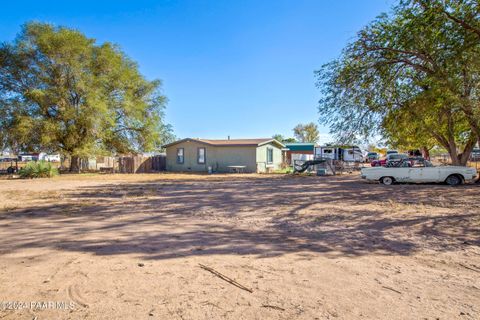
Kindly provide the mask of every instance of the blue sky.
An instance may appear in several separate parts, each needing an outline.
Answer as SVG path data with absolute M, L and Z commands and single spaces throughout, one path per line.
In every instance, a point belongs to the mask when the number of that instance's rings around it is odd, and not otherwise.
M 138 62 L 142 73 L 149 79 L 162 79 L 164 92 L 169 101 L 166 111 L 167 121 L 172 124 L 177 137 L 224 138 L 229 135 L 234 138 L 268 137 L 276 133 L 292 137 L 292 129 L 297 123 L 318 122 L 317 103 L 320 94 L 315 87 L 314 70 L 339 55 L 340 51 L 358 30 L 379 14 L 388 10 L 394 4 L 394 0 L 328 0 L 252 1 L 248 0 L 184 1 L 104 1 L 5 1 L 0 12 L 0 41 L 11 41 L 26 21 L 35 20 L 75 28 L 100 42 L 108 41 L 116 43 L 134 60 Z M 328 129 L 320 125 L 322 143 L 330 140 Z

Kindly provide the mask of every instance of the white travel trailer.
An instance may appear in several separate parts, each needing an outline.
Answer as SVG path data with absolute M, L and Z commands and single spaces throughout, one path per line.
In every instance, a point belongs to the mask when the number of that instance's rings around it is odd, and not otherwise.
M 348 162 L 364 162 L 364 157 L 360 148 L 356 146 L 317 146 L 314 153 L 316 159 L 321 158 L 326 158 L 334 160 L 340 160 Z
M 59 162 L 61 161 L 61 157 L 60 154 L 49 154 L 45 153 L 40 153 L 38 157 L 40 161 L 41 160 L 49 162 Z
M 60 162 L 61 160 L 60 154 L 47 154 L 46 156 L 45 154 L 44 160 L 50 162 Z

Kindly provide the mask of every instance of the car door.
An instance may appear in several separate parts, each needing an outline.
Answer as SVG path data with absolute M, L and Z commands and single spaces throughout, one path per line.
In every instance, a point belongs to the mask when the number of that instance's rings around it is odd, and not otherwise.
M 423 182 L 423 174 L 422 167 L 409 167 L 408 170 L 409 182 Z
M 440 177 L 439 169 L 435 167 L 426 167 L 422 168 L 422 175 L 424 182 L 438 182 Z
M 412 176 L 412 180 L 415 182 L 438 182 L 439 180 L 439 172 L 438 168 L 434 167 L 412 167 L 410 175 Z
M 394 177 L 397 182 L 411 182 L 411 177 L 409 171 L 410 168 L 406 167 L 399 167 L 395 168 L 392 168 L 392 172 L 393 170 L 395 174 Z

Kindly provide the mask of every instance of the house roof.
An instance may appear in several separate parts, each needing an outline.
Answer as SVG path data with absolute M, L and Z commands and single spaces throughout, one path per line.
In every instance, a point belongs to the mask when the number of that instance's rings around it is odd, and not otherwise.
M 307 142 L 304 143 L 300 142 L 295 142 L 291 143 L 287 143 L 284 145 L 289 146 L 315 146 L 315 143 L 311 143 Z
M 273 143 L 281 147 L 285 147 L 282 143 L 274 139 L 270 138 L 245 139 L 227 139 L 223 140 L 215 139 L 185 138 L 187 139 L 182 139 L 163 146 L 165 148 L 179 143 L 191 141 L 213 146 L 260 146 L 269 143 Z

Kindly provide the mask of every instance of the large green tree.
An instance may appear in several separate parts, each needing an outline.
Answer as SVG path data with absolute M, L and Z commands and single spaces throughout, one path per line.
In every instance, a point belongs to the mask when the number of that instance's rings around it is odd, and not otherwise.
M 311 122 L 312 123 L 302 124 L 298 124 L 293 130 L 294 135 L 296 140 L 300 142 L 317 143 L 319 139 L 320 135 L 319 134 L 318 127 L 315 123 Z
M 71 170 L 78 170 L 78 158 L 95 155 L 110 153 L 129 153 L 154 150 L 159 148 L 163 142 L 171 137 L 171 128 L 163 122 L 163 115 L 166 99 L 160 91 L 160 80 L 148 81 L 140 74 L 137 64 L 131 60 L 116 46 L 110 43 L 99 43 L 76 30 L 42 23 L 29 23 L 24 25 L 21 32 L 12 43 L 4 43 L 0 45 L 0 126 L 2 147 L 8 147 L 15 151 L 59 151 L 65 155 L 72 157 Z
M 297 141 L 293 138 L 284 137 L 283 135 L 279 134 L 275 134 L 271 137 L 274 139 L 280 142 L 285 143 L 294 143 Z
M 433 140 L 449 151 L 453 164 L 465 164 L 476 140 L 480 137 L 480 119 L 478 95 L 480 70 L 480 43 L 478 35 L 469 25 L 478 26 L 478 5 L 471 1 L 402 1 L 393 10 L 391 15 L 382 15 L 359 32 L 356 39 L 345 48 L 340 58 L 324 66 L 317 73 L 319 86 L 323 94 L 320 104 L 320 119 L 330 124 L 339 140 L 351 140 L 355 138 L 381 134 L 394 144 L 415 144 L 419 147 L 425 147 Z

